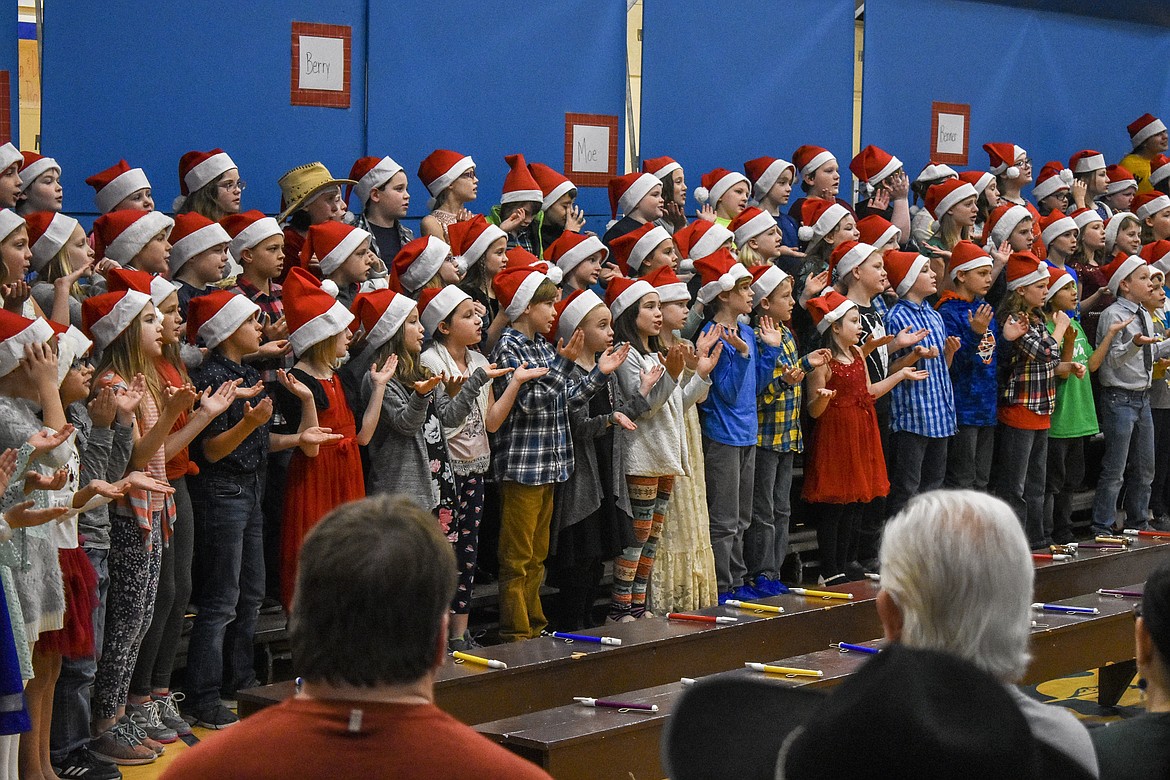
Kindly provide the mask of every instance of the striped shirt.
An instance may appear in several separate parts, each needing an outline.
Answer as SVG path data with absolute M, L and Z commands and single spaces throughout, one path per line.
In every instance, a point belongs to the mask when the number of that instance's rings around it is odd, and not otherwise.
M 891 307 L 886 316 L 886 333 L 896 333 L 908 327 L 915 331 L 925 329 L 929 332 L 920 345 L 937 349 L 937 357 L 920 359 L 916 367 L 929 373 L 924 381 L 904 381 L 895 386 L 891 393 L 891 430 L 895 432 L 907 432 L 930 438 L 945 438 L 954 435 L 956 428 L 956 417 L 954 397 L 949 371 L 944 355 L 946 334 L 946 327 L 941 315 L 928 305 L 901 299 Z M 912 351 L 913 347 L 890 354 L 890 361 L 895 362 Z
M 791 331 L 787 327 L 779 325 L 782 335 L 781 352 L 774 365 L 770 382 L 760 390 L 757 396 L 757 407 L 759 432 L 757 446 L 767 449 L 785 452 L 803 452 L 803 446 L 800 415 L 802 396 L 802 384 L 789 385 L 781 377 L 790 368 L 798 366 L 807 373 L 813 369 L 806 359 L 798 356 L 796 343 Z M 761 340 L 757 329 L 757 341 Z

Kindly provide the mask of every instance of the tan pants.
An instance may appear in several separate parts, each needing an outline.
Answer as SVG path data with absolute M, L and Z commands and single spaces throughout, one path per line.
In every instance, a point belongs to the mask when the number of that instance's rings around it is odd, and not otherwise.
M 502 502 L 501 525 L 498 549 L 499 566 L 500 637 L 504 641 L 518 641 L 539 636 L 547 624 L 540 600 L 540 590 L 544 576 L 544 561 L 548 553 L 550 524 L 553 505 L 554 485 L 526 486 L 513 481 L 504 481 L 501 485 Z

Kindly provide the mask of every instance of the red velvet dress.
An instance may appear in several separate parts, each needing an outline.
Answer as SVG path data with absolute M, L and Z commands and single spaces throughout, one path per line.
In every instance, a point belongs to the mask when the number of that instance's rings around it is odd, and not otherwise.
M 328 381 L 317 380 L 299 371 L 296 377 L 301 381 L 318 385 L 328 403 L 324 409 L 318 401 L 318 424 L 344 436 L 337 442 L 321 445 L 316 458 L 310 458 L 298 449 L 293 452 L 287 475 L 284 499 L 284 518 L 281 535 L 281 578 L 282 600 L 287 610 L 291 603 L 294 589 L 299 552 L 304 538 L 320 518 L 339 505 L 365 497 L 364 479 L 354 417 L 347 403 L 340 379 L 336 374 Z
M 805 462 L 803 497 L 808 502 L 839 504 L 869 501 L 888 494 L 889 485 L 874 403 L 868 389 L 865 360 L 855 354 L 854 362 L 847 364 L 833 360 L 829 363 L 831 371 L 826 387 L 837 392 L 825 410 L 816 421 Z

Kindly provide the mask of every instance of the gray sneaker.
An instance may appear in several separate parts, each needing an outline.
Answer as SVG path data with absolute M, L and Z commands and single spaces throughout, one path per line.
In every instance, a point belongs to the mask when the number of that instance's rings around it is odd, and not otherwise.
M 144 732 L 148 738 L 160 743 L 167 744 L 177 741 L 178 737 L 177 731 L 166 726 L 161 719 L 159 709 L 159 702 L 151 700 L 141 704 L 127 703 L 126 712 L 133 724 Z
M 192 733 L 190 725 L 182 716 L 179 710 L 178 703 L 186 697 L 180 692 L 172 692 L 163 697 L 153 699 L 157 705 L 159 717 L 164 726 L 173 730 L 181 737 Z
M 153 750 L 143 745 L 135 735 L 132 725 L 126 721 L 117 721 L 114 726 L 91 742 L 89 746 L 90 751 L 99 758 L 120 765 L 142 765 L 154 762 L 157 757 Z

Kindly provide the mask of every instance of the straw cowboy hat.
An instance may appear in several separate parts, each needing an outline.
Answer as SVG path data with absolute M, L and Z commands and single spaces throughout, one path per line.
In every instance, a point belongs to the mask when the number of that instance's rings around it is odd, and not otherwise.
M 322 189 L 329 186 L 354 185 L 358 183 L 349 179 L 336 179 L 321 162 L 313 162 L 292 169 L 284 174 L 278 181 L 281 191 L 281 212 L 277 219 L 282 222 L 291 214 L 302 207 L 311 197 Z

